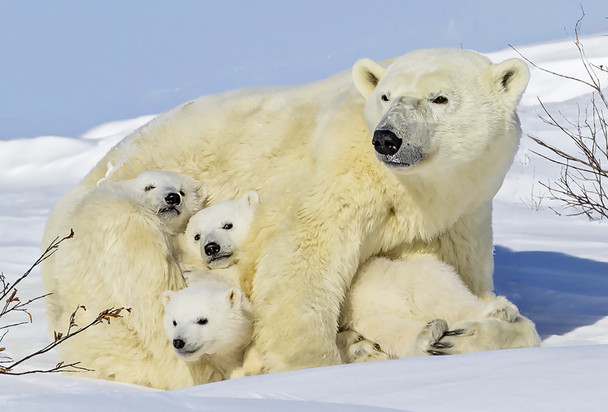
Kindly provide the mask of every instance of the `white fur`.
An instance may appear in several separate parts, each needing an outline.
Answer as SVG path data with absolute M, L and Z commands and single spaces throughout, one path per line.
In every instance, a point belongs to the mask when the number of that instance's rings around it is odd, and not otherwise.
M 165 307 L 164 324 L 165 331 L 178 356 L 185 361 L 211 363 L 221 374 L 224 379 L 229 378 L 234 370 L 242 366 L 244 349 L 251 343 L 252 329 L 252 305 L 241 290 L 224 282 L 202 279 L 191 284 L 186 288 L 177 292 L 169 290 L 163 293 L 162 298 Z
M 430 255 L 417 255 L 408 259 L 396 262 L 383 258 L 374 258 L 362 265 L 355 276 L 341 311 L 340 332 L 337 339 L 343 360 L 347 363 L 433 354 L 449 354 L 498 349 L 538 346 L 540 342 L 533 323 L 519 314 L 518 309 L 503 297 L 494 297 L 483 300 L 470 292 L 453 268 Z M 225 222 L 234 223 L 232 230 L 238 233 L 239 242 L 230 242 L 232 252 L 239 253 L 248 246 L 243 243 L 255 218 L 254 214 L 255 206 L 247 199 L 252 196 L 248 193 L 241 200 L 221 202 L 198 212 L 189 222 L 186 232 L 186 239 L 192 239 L 197 235 L 198 240 L 190 245 L 199 246 L 211 228 L 222 227 Z M 231 266 L 215 271 L 201 271 L 189 281 L 211 279 L 218 273 L 232 268 L 237 274 L 236 260 L 229 260 Z M 250 363 L 242 369 L 248 374 L 263 371 L 251 368 L 260 366 L 259 362 L 250 360 L 258 355 L 249 351 L 245 359 Z M 204 262 L 207 257 L 202 247 L 191 247 L 190 259 L 196 265 L 196 258 Z M 458 331 L 458 335 L 449 330 L 446 320 Z M 245 214 L 245 218 L 235 219 Z
M 540 339 L 532 322 L 521 315 L 516 307 L 504 297 L 495 297 L 483 299 L 473 295 L 451 267 L 428 255 L 419 255 L 397 262 L 384 258 L 372 258 L 361 267 L 354 280 L 341 312 L 341 332 L 337 338 L 345 363 L 434 354 L 452 354 L 488 350 L 540 346 Z
M 80 366 L 92 369 L 88 376 L 168 389 L 219 379 L 218 373 L 211 367 L 190 368 L 178 359 L 164 336 L 162 322 L 163 309 L 159 296 L 164 290 L 184 288 L 185 284 L 179 267 L 175 261 L 173 241 L 176 232 L 183 230 L 188 218 L 201 207 L 204 193 L 199 185 L 178 174 L 160 171 L 148 171 L 131 180 L 102 183 L 90 191 L 74 206 L 68 223 L 74 229 L 74 238 L 64 242 L 50 261 L 53 277 L 44 276 L 46 290 L 53 293 L 46 298 L 49 330 L 64 332 L 69 324 L 69 317 L 78 305 L 84 305 L 87 311 L 79 311 L 76 322 L 80 327 L 92 321 L 103 309 L 121 307 L 131 308 L 131 312 L 120 319 L 112 319 L 111 325 L 98 325 L 68 340 L 59 347 L 61 359 L 67 362 L 80 362 Z M 172 193 L 173 200 L 168 204 L 166 198 Z M 164 210 L 173 206 L 176 210 Z M 175 372 L 167 375 L 167 369 Z
M 148 169 L 171 169 L 206 183 L 211 203 L 255 189 L 264 201 L 259 208 L 246 251 L 239 265 L 243 265 L 243 288 L 251 298 L 256 313 L 254 343 L 266 370 L 273 371 L 336 364 L 342 360 L 335 340 L 340 307 L 358 267 L 373 256 L 388 256 L 396 262 L 418 253 L 431 254 L 454 267 L 466 286 L 477 296 L 492 296 L 492 261 L 491 200 L 499 188 L 516 152 L 521 132 L 515 110 L 529 77 L 525 64 L 518 59 L 495 64 L 475 52 L 452 49 L 433 49 L 412 52 L 396 59 L 390 65 L 357 63 L 353 71 L 311 84 L 297 87 L 247 90 L 200 98 L 160 115 L 112 149 L 71 193 L 63 198 L 52 213 L 45 232 L 45 242 L 62 233 L 72 219 L 71 205 L 93 188 L 106 174 L 108 161 L 117 166 L 107 179 L 113 181 L 130 178 Z M 410 167 L 393 167 L 378 159 L 371 144 L 373 132 L 387 109 L 381 96 L 389 92 L 391 102 L 402 101 L 411 107 L 398 113 L 405 121 L 399 126 L 424 157 Z M 61 276 L 51 264 L 43 268 L 45 279 Z M 433 103 L 435 97 L 445 93 L 446 104 Z M 115 281 L 109 281 L 105 293 L 112 295 Z
M 256 191 L 248 191 L 241 199 L 220 202 L 203 209 L 191 217 L 184 233 L 179 235 L 179 242 L 181 253 L 180 258 L 186 280 L 188 283 L 200 277 L 217 276 L 235 286 L 240 286 L 239 273 L 236 266 L 238 262 L 245 239 L 249 232 L 259 201 Z M 210 253 L 209 248 L 212 244 L 217 247 L 217 253 Z
M 220 202 L 201 210 L 191 218 L 184 234 L 180 235 L 179 242 L 181 249 L 180 257 L 182 266 L 185 270 L 183 274 L 188 285 L 200 282 L 204 285 L 210 283 L 226 283 L 238 287 L 240 283 L 239 256 L 242 252 L 245 240 L 249 233 L 259 201 L 259 197 L 255 191 L 249 191 L 241 198 L 237 200 Z M 263 365 L 260 353 L 249 345 L 252 337 L 252 324 L 250 323 L 247 330 L 242 324 L 241 335 L 230 337 L 223 336 L 223 339 L 232 339 L 231 356 L 223 356 L 223 359 L 216 359 L 214 363 L 219 364 L 226 378 L 233 378 L 262 373 Z M 209 264 L 209 255 L 204 251 L 209 240 L 216 242 L 221 246 L 220 250 L 229 250 L 231 254 L 220 262 Z M 245 316 L 251 316 L 251 307 L 245 307 Z M 244 293 L 239 289 L 243 299 L 250 305 Z M 215 331 L 220 335 L 224 331 Z M 237 328 L 231 328 L 233 333 Z M 169 334 L 172 329 L 167 329 Z

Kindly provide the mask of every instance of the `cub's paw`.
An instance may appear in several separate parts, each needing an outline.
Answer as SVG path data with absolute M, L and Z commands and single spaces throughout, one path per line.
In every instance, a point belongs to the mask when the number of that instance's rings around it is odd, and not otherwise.
M 196 270 L 185 270 L 181 273 L 185 281 L 187 286 L 191 285 L 193 283 L 202 279 L 201 272 Z
M 517 307 L 512 303 L 503 297 L 500 297 L 490 303 L 488 312 L 487 317 L 492 318 L 497 318 L 497 319 L 512 323 L 515 322 L 519 315 L 519 311 Z
M 416 346 L 418 351 L 424 354 L 433 355 L 446 355 L 456 353 L 452 349 L 455 344 L 445 339 L 447 338 L 460 335 L 466 332 L 464 329 L 448 330 L 448 325 L 446 321 L 442 319 L 435 319 L 425 325 L 417 337 L 416 342 Z
M 342 359 L 344 363 L 356 363 L 386 360 L 392 359 L 387 353 L 383 352 L 379 344 L 373 342 L 367 339 L 354 330 L 343 330 L 338 333 L 337 338 L 337 342 L 341 353 Z

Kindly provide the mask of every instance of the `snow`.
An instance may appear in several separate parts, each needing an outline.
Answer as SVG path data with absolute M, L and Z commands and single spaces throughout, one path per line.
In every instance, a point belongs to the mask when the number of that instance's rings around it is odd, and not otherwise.
M 608 300 L 608 223 L 568 214 L 559 204 L 551 200 L 538 181 L 546 182 L 559 176 L 559 168 L 531 152 L 538 149 L 528 135 L 540 136 L 556 143 L 565 138 L 540 119 L 539 96 L 553 112 L 576 117 L 579 105 L 584 106 L 590 97 L 589 90 L 573 82 L 532 69 L 532 78 L 519 110 L 524 136 L 514 163 L 494 203 L 495 283 L 497 293 L 505 295 L 536 323 L 544 345 L 540 348 L 486 352 L 444 357 L 426 357 L 295 371 L 246 378 L 165 392 L 131 385 L 56 374 L 13 376 L 0 375 L 0 411 L 130 411 L 135 410 L 158 411 L 172 408 L 185 411 L 282 410 L 302 411 L 413 410 L 421 411 L 470 410 L 510 411 L 515 410 L 600 410 L 608 401 Z M 38 258 L 46 218 L 53 206 L 119 139 L 151 119 L 152 115 L 103 124 L 76 138 L 51 136 L 0 141 L 0 269 L 12 282 Z M 515 47 L 518 51 L 540 66 L 569 75 L 584 76 L 573 41 L 555 42 Z M 1 343 L 15 359 L 41 348 L 48 342 L 43 304 L 39 301 L 30 305 L 33 323 L 11 328 Z M 597 35 L 582 38 L 588 56 L 600 65 L 608 62 L 607 36 Z M 18 288 L 22 300 L 43 294 L 43 289 L 38 268 Z M 50 367 L 58 361 L 55 354 L 32 359 L 27 368 Z M 495 61 L 517 56 L 515 50 L 505 49 L 488 55 Z

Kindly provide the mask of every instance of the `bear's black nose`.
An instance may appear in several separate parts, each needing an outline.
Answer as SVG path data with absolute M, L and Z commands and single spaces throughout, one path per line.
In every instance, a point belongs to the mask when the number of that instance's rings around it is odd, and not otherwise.
M 220 250 L 220 246 L 216 243 L 214 242 L 210 242 L 205 245 L 204 250 L 206 255 L 208 256 L 212 256 L 218 254 Z
M 185 344 L 185 342 L 181 339 L 175 339 L 174 338 L 173 343 L 174 348 L 179 349 L 180 349 L 184 348 Z
M 181 198 L 179 194 L 174 192 L 170 193 L 165 197 L 165 202 L 169 205 L 171 205 L 176 206 L 180 204 L 181 200 Z
M 393 132 L 389 130 L 375 130 L 372 141 L 376 152 L 383 155 L 393 155 L 397 153 L 402 143 L 402 139 L 401 139 Z

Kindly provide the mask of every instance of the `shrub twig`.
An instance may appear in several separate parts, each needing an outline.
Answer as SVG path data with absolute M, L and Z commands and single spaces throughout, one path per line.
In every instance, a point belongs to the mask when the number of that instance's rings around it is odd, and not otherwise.
M 109 325 L 112 318 L 118 318 L 122 317 L 121 312 L 125 310 L 130 313 L 131 308 L 123 308 L 125 307 L 107 309 L 99 313 L 97 317 L 87 325 L 80 327 L 75 323 L 75 319 L 76 315 L 79 310 L 86 310 L 85 306 L 79 305 L 70 317 L 67 332 L 64 334 L 57 332 L 54 333 L 54 341 L 50 343 L 41 349 L 7 365 L 1 365 L 7 361 L 0 362 L 0 374 L 15 375 L 22 375 L 34 373 L 70 372 L 81 371 L 91 371 L 90 369 L 80 366 L 80 362 L 67 363 L 61 362 L 57 363 L 54 368 L 31 370 L 15 372 L 14 368 L 34 357 L 48 352 L 67 340 L 83 332 L 91 327 L 107 321 Z
M 532 152 L 544 159 L 561 166 L 560 178 L 551 183 L 538 182 L 549 191 L 552 199 L 560 201 L 568 208 L 576 210 L 570 215 L 585 215 L 591 219 L 601 219 L 608 218 L 608 194 L 605 189 L 608 184 L 608 104 L 608 97 L 602 89 L 602 84 L 608 77 L 608 66 L 592 63 L 588 58 L 580 38 L 580 28 L 585 14 L 582 10 L 582 17 L 576 22 L 574 43 L 586 74 L 586 79 L 569 76 L 540 67 L 511 46 L 518 54 L 532 66 L 541 71 L 561 78 L 580 83 L 590 88 L 592 95 L 588 106 L 582 111 L 579 107 L 576 121 L 569 120 L 567 116 L 559 112 L 560 118 L 550 111 L 542 101 L 538 99 L 543 112 L 540 116 L 545 123 L 555 128 L 570 141 L 574 144 L 574 148 L 565 149 L 538 136 L 527 135 L 546 152 L 534 150 Z
M 122 310 L 130 313 L 131 309 L 122 307 L 106 309 L 99 313 L 97 317 L 85 326 L 79 327 L 74 320 L 79 310 L 87 310 L 83 305 L 79 305 L 70 316 L 68 328 L 65 334 L 54 332 L 54 341 L 40 349 L 17 360 L 5 355 L 6 347 L 0 347 L 0 374 L 11 375 L 23 375 L 37 373 L 91 371 L 85 367 L 80 366 L 80 362 L 65 363 L 60 361 L 53 367 L 45 369 L 33 369 L 22 371 L 16 371 L 15 368 L 37 356 L 41 355 L 50 351 L 67 340 L 81 333 L 94 326 L 104 322 L 110 323 L 111 319 L 121 317 Z M 3 274 L 0 274 L 0 302 L 4 302 L 0 310 L 0 318 L 12 312 L 26 313 L 29 321 L 20 321 L 0 326 L 0 344 L 11 328 L 33 322 L 32 314 L 27 310 L 30 304 L 49 295 L 49 293 L 24 301 L 19 298 L 17 286 L 30 275 L 34 268 L 53 255 L 63 241 L 74 238 L 74 233 L 72 229 L 69 235 L 62 238 L 56 237 L 47 248 L 25 273 L 14 282 L 10 283 Z

